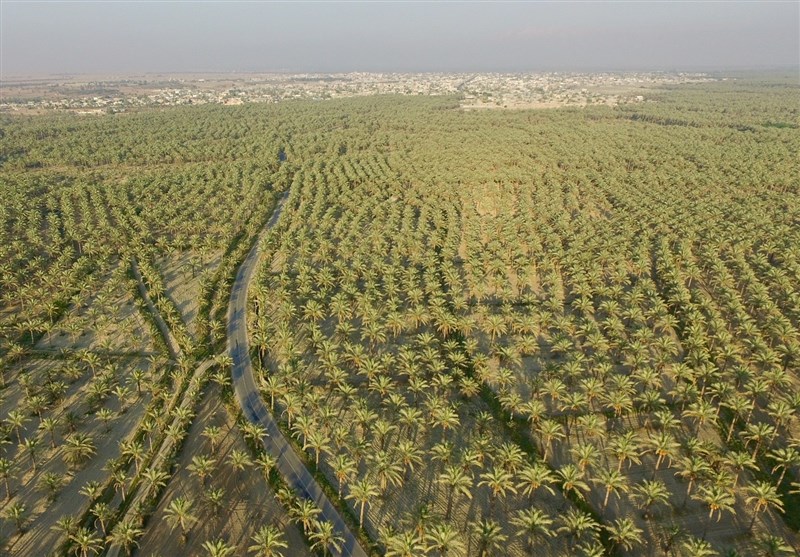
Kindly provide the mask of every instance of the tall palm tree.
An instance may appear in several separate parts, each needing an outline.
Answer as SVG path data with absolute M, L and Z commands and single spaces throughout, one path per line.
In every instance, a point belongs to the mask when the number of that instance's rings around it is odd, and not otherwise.
M 540 510 L 532 507 L 519 510 L 515 514 L 511 519 L 511 524 L 517 526 L 517 535 L 526 537 L 528 550 L 534 556 L 537 540 L 548 537 L 552 537 L 556 534 L 552 528 L 553 520 L 547 514 Z
M 100 551 L 104 546 L 102 539 L 93 531 L 87 528 L 81 528 L 69 538 L 75 545 L 76 554 L 80 553 L 81 557 L 87 557 Z
M 140 528 L 135 526 L 128 520 L 121 521 L 112 529 L 111 533 L 108 537 L 108 541 L 114 544 L 121 546 L 126 556 L 130 556 L 132 548 L 138 545 L 137 541 L 144 531 Z
M 353 483 L 345 499 L 351 499 L 355 501 L 355 503 L 360 505 L 359 516 L 359 526 L 363 528 L 363 520 L 365 508 L 368 502 L 381 494 L 369 478 L 365 477 Z
M 23 533 L 24 524 L 27 518 L 27 510 L 23 503 L 17 502 L 13 502 L 6 508 L 4 513 L 5 517 L 14 522 L 18 534 Z
M 641 484 L 636 484 L 633 488 L 635 498 L 639 507 L 644 511 L 644 518 L 650 518 L 650 510 L 653 505 L 658 504 L 666 504 L 669 500 L 669 491 L 664 483 L 659 480 L 643 480 Z
M 770 508 L 783 512 L 784 505 L 778 493 L 776 486 L 764 481 L 757 481 L 755 484 L 747 486 L 748 495 L 745 502 L 752 507 L 753 516 L 747 530 L 752 531 L 757 516 Z
M 572 545 L 590 535 L 594 536 L 600 529 L 600 525 L 587 513 L 572 506 L 567 512 L 559 517 L 562 526 L 557 529 L 557 533 L 565 533 L 570 537 Z
M 592 480 L 605 488 L 605 493 L 603 501 L 602 510 L 605 511 L 608 503 L 609 497 L 612 492 L 618 497 L 620 493 L 628 493 L 630 489 L 627 477 L 616 469 L 607 469 L 603 468 L 599 472 Z
M 518 474 L 520 481 L 518 486 L 522 493 L 528 496 L 530 503 L 536 492 L 541 488 L 547 491 L 552 495 L 556 493 L 550 485 L 556 482 L 555 476 L 543 461 L 538 461 L 532 464 L 529 464 L 523 467 Z
M 621 518 L 613 521 L 611 524 L 606 526 L 609 536 L 615 547 L 622 547 L 627 551 L 631 551 L 634 547 L 642 544 L 643 540 L 642 536 L 643 531 L 636 526 L 630 518 Z
M 472 498 L 473 477 L 464 470 L 461 466 L 455 465 L 450 465 L 445 467 L 444 472 L 438 476 L 437 481 L 445 485 L 448 489 L 448 495 L 445 519 L 449 520 L 452 510 L 455 493 L 470 499 Z
M 4 483 L 6 494 L 6 500 L 11 499 L 10 479 L 14 477 L 12 469 L 13 469 L 13 461 L 7 458 L 0 458 L 0 478 L 2 478 Z
M 461 538 L 461 534 L 448 522 L 444 522 L 433 526 L 426 536 L 427 546 L 427 551 L 430 552 L 434 551 L 438 553 L 440 557 L 446 557 L 450 552 L 459 553 L 464 551 L 467 548 Z
M 693 497 L 708 507 L 709 511 L 708 520 L 705 527 L 703 537 L 704 539 L 711 519 L 713 519 L 715 513 L 717 513 L 717 522 L 721 519 L 723 512 L 727 512 L 734 513 L 734 507 L 735 499 L 731 492 L 718 485 L 712 485 L 708 486 L 701 486 L 698 494 Z
M 333 527 L 332 523 L 325 521 L 320 522 L 316 522 L 315 526 L 309 537 L 312 542 L 312 549 L 321 549 L 324 557 L 333 553 L 340 551 L 344 540 L 341 536 L 337 534 Z
M 478 539 L 478 557 L 483 557 L 489 554 L 494 554 L 494 551 L 502 549 L 502 544 L 507 541 L 508 537 L 503 532 L 499 523 L 491 519 L 483 519 L 473 524 L 472 530 Z
M 477 485 L 480 486 L 486 486 L 490 491 L 490 517 L 492 514 L 495 503 L 498 498 L 505 498 L 508 493 L 518 493 L 514 484 L 514 478 L 512 474 L 500 468 L 495 467 L 480 475 L 480 480 Z

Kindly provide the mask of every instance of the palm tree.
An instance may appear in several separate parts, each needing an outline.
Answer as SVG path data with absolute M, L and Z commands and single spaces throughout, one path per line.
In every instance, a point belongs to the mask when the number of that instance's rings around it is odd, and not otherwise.
M 615 519 L 612 524 L 606 526 L 610 539 L 615 546 L 621 546 L 627 551 L 632 550 L 634 546 L 641 545 L 643 539 L 642 537 L 643 531 L 635 526 L 631 518 Z
M 559 517 L 562 524 L 557 531 L 559 533 L 566 533 L 572 540 L 572 545 L 579 541 L 587 534 L 593 534 L 600 530 L 600 525 L 587 513 L 572 506 L 567 512 Z
M 682 546 L 687 557 L 713 557 L 719 555 L 707 541 L 695 538 L 690 538 L 683 542 Z
M 2 478 L 4 483 L 6 494 L 6 500 L 11 499 L 10 479 L 14 477 L 12 472 L 13 464 L 12 460 L 5 458 L 0 458 L 0 478 Z
M 357 469 L 354 461 L 346 454 L 340 453 L 335 456 L 331 462 L 331 466 L 336 477 L 338 486 L 338 496 L 341 500 L 344 485 L 352 479 L 357 472 Z
M 426 549 L 428 552 L 437 551 L 440 557 L 444 557 L 451 552 L 457 553 L 465 551 L 465 545 L 461 539 L 461 535 L 449 522 L 444 522 L 433 526 L 430 532 L 427 533 L 426 540 L 428 544 Z
M 704 538 L 710 521 L 713 517 L 714 513 L 717 513 L 717 522 L 719 521 L 724 510 L 733 514 L 735 500 L 733 495 L 723 487 L 718 485 L 712 485 L 710 486 L 700 486 L 700 493 L 692 497 L 704 504 L 709 508 L 708 520 L 704 531 L 703 538 Z
M 653 449 L 653 452 L 657 455 L 657 459 L 654 472 L 658 470 L 664 458 L 669 458 L 669 467 L 672 463 L 672 458 L 676 455 L 680 447 L 680 445 L 675 439 L 673 435 L 667 431 L 662 430 L 648 440 Z
M 51 448 L 54 449 L 56 448 L 55 431 L 59 424 L 60 423 L 58 419 L 53 417 L 46 417 L 42 419 L 38 427 L 49 434 L 51 442 Z
M 478 539 L 478 557 L 483 557 L 488 554 L 492 554 L 494 550 L 498 550 L 502 548 L 502 544 L 509 538 L 503 532 L 499 523 L 491 519 L 483 519 L 473 524 L 473 531 Z
M 557 480 L 555 476 L 545 463 L 538 461 L 534 463 L 526 465 L 518 474 L 520 481 L 519 487 L 523 494 L 528 496 L 530 502 L 538 489 L 543 488 L 552 495 L 556 492 L 549 486 Z
M 693 485 L 699 479 L 710 473 L 711 469 L 707 461 L 699 456 L 694 455 L 681 459 L 680 469 L 674 474 L 688 481 L 687 489 L 683 504 L 685 505 L 690 497 Z
M 73 467 L 79 466 L 83 463 L 96 452 L 93 439 L 89 435 L 82 433 L 76 433 L 66 438 L 65 443 L 65 453 L 64 457 L 68 464 Z
M 628 493 L 629 489 L 628 478 L 623 474 L 617 470 L 611 469 L 611 470 L 603 468 L 599 472 L 598 476 L 591 480 L 605 487 L 605 493 L 602 508 L 603 512 L 607 507 L 609 497 L 612 492 L 618 497 L 620 493 Z
M 782 537 L 767 533 L 761 536 L 759 536 L 756 543 L 760 551 L 759 555 L 762 557 L 777 557 L 781 555 L 796 555 L 796 550 Z
M 44 472 L 38 481 L 39 488 L 47 493 L 48 502 L 54 502 L 61 488 L 63 487 L 65 478 L 63 474 L 51 472 Z
M 773 450 L 768 453 L 768 456 L 776 463 L 771 472 L 773 474 L 779 469 L 781 469 L 781 473 L 776 485 L 779 487 L 781 485 L 786 473 L 788 469 L 799 464 L 800 464 L 800 451 L 793 447 L 786 447 Z
M 303 447 L 303 450 L 312 449 L 315 454 L 315 468 L 319 467 L 320 454 L 323 452 L 327 452 L 331 451 L 330 438 L 323 429 L 314 429 L 309 434 Z
M 753 485 L 748 485 L 747 490 L 749 494 L 745 502 L 752 507 L 753 515 L 748 530 L 752 531 L 757 516 L 770 508 L 783 512 L 783 502 L 778 493 L 777 488 L 768 482 L 762 481 L 758 481 Z
M 625 461 L 629 461 L 629 467 L 631 463 L 641 464 L 639 445 L 635 431 L 629 431 L 624 434 L 613 437 L 609 443 L 609 449 L 618 460 L 617 471 L 621 471 L 622 466 Z
M 530 553 L 535 554 L 536 541 L 541 538 L 551 537 L 555 535 L 552 528 L 553 520 L 541 510 L 531 507 L 517 511 L 511 520 L 511 524 L 518 526 L 517 535 L 524 536 L 527 540 L 527 546 Z
M 103 540 L 93 531 L 87 528 L 79 528 L 76 533 L 70 536 L 70 540 L 76 545 L 76 553 L 80 553 L 81 557 L 88 557 L 89 553 L 94 554 L 100 551 L 104 547 Z
M 316 518 L 321 512 L 314 502 L 306 499 L 303 499 L 295 506 L 289 509 L 290 515 L 298 522 L 302 525 L 304 534 L 308 535 L 309 530 L 316 520 Z
M 278 550 L 283 549 L 288 549 L 288 545 L 285 540 L 282 532 L 273 526 L 267 525 L 260 528 L 252 537 L 253 544 L 248 548 L 248 552 L 252 553 L 260 557 L 282 557 L 283 554 Z
M 332 523 L 325 521 L 321 522 L 316 522 L 314 530 L 309 537 L 312 542 L 312 549 L 321 549 L 324 557 L 328 555 L 341 550 L 344 539 L 335 532 Z
M 100 523 L 102 532 L 105 537 L 106 534 L 106 523 L 111 519 L 112 519 L 115 513 L 108 503 L 102 502 L 98 502 L 91 508 L 91 512 Z
M 204 455 L 197 455 L 192 458 L 191 462 L 187 467 L 188 470 L 197 476 L 200 480 L 202 485 L 205 486 L 207 478 L 213 471 L 216 461 L 217 460 Z
M 554 420 L 550 419 L 544 419 L 539 424 L 537 428 L 537 432 L 542 439 L 543 453 L 543 460 L 547 461 L 548 457 L 548 454 L 552 447 L 552 442 L 557 439 L 562 439 L 565 437 L 562 425 Z
M 206 541 L 201 545 L 206 551 L 209 557 L 227 557 L 231 555 L 235 552 L 235 548 L 229 545 L 223 539 L 218 539 L 214 541 Z
M 130 556 L 132 548 L 139 545 L 137 541 L 144 531 L 140 528 L 135 526 L 128 520 L 121 521 L 113 528 L 111 533 L 108 537 L 108 541 L 123 548 L 126 556 Z
M 363 521 L 365 506 L 372 498 L 379 496 L 380 493 L 375 485 L 366 477 L 353 483 L 346 498 L 354 500 L 356 504 L 360 504 L 359 519 L 359 526 L 363 528 Z
M 7 507 L 4 514 L 6 518 L 14 522 L 18 534 L 22 534 L 25 521 L 27 517 L 26 508 L 21 502 L 14 502 Z
M 514 486 L 513 475 L 500 468 L 493 467 L 491 470 L 480 475 L 481 480 L 478 482 L 478 486 L 486 486 L 490 491 L 490 516 L 492 515 L 495 503 L 498 497 L 505 498 L 508 493 L 517 493 L 516 487 Z
M 634 486 L 634 496 L 637 501 L 638 505 L 644 512 L 643 516 L 646 519 L 650 517 L 650 508 L 655 504 L 666 504 L 669 500 L 669 492 L 664 482 L 657 480 L 644 480 L 643 482 Z
M 448 493 L 447 505 L 445 519 L 449 520 L 451 514 L 455 494 L 457 493 L 471 500 L 472 498 L 473 477 L 457 465 L 451 465 L 446 467 L 443 473 L 439 475 L 437 481 L 444 484 L 449 488 Z
M 188 537 L 188 532 L 191 525 L 198 520 L 191 512 L 191 501 L 183 497 L 175 497 L 169 504 L 165 512 L 166 518 L 171 524 L 171 530 L 173 530 L 178 526 L 180 526 L 184 542 Z
M 576 465 L 572 464 L 566 464 L 557 471 L 557 474 L 561 477 L 563 491 L 568 494 L 572 492 L 579 498 L 583 499 L 584 495 L 582 492 L 588 492 L 590 489 L 589 485 L 583 480 L 584 475 Z

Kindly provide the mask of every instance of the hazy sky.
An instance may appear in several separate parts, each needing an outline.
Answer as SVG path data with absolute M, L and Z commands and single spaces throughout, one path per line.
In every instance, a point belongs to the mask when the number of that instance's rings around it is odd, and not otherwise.
M 44 2 L 0 0 L 0 59 L 3 75 L 58 73 L 113 73 L 231 71 L 469 71 L 620 69 L 680 69 L 735 68 L 800 65 L 800 1 L 776 2 L 491 2 L 474 3 L 390 2 L 337 3 L 331 2 Z

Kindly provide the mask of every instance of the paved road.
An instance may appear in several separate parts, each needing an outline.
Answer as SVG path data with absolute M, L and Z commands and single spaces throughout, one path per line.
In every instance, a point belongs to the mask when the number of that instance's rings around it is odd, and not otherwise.
M 286 483 L 298 496 L 314 501 L 321 510 L 321 518 L 331 523 L 338 535 L 344 539 L 342 550 L 332 554 L 336 556 L 367 557 L 366 553 L 318 484 L 284 437 L 265 403 L 259 394 L 249 353 L 246 320 L 247 291 L 259 258 L 258 240 L 238 271 L 232 290 L 228 312 L 228 349 L 233 360 L 232 375 L 233 384 L 239 405 L 248 421 L 260 425 L 266 433 L 261 440 L 266 451 L 277 459 L 276 467 Z M 275 224 L 282 210 L 286 194 L 279 202 L 272 217 L 262 235 Z

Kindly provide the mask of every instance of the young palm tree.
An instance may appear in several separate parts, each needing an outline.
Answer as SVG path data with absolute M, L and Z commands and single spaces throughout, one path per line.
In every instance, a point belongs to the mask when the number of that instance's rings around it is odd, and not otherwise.
M 183 497 L 175 497 L 169 504 L 165 512 L 167 521 L 171 523 L 171 531 L 180 526 L 184 542 L 188 537 L 188 532 L 192 524 L 198 520 L 191 512 L 191 501 Z
M 216 460 L 210 457 L 203 455 L 197 455 L 192 458 L 191 462 L 186 468 L 200 479 L 202 485 L 205 486 L 207 478 L 213 471 L 216 464 Z
M 76 467 L 81 465 L 89 458 L 94 455 L 96 451 L 93 439 L 89 435 L 81 433 L 76 433 L 66 438 L 64 450 L 65 450 L 64 458 L 71 467 Z
M 684 553 L 687 557 L 714 557 L 720 554 L 712 548 L 711 544 L 704 540 L 694 538 L 690 538 L 683 542 L 682 546 Z
M 283 533 L 274 526 L 262 526 L 252 537 L 253 544 L 248 548 L 248 552 L 252 553 L 259 557 L 281 557 L 284 555 L 278 550 L 283 549 L 288 549 L 288 545 L 285 540 Z
M 778 557 L 781 555 L 796 555 L 796 550 L 782 537 L 767 533 L 758 537 L 756 544 L 760 551 L 760 556 L 765 557 Z

